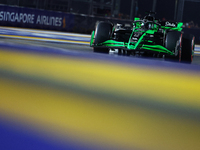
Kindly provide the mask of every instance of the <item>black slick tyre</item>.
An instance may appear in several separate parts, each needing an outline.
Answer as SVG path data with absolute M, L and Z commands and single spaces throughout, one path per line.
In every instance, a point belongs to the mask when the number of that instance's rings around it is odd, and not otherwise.
M 183 34 L 182 50 L 182 55 L 181 53 L 182 61 L 184 62 L 191 63 L 193 61 L 194 53 L 195 41 L 195 37 L 191 34 Z
M 165 47 L 169 50 L 175 54 L 173 56 L 167 55 L 165 55 L 166 60 L 167 59 L 171 59 L 176 60 L 180 62 L 181 60 L 181 51 L 182 37 L 182 33 L 177 31 L 171 31 L 167 33 L 165 41 Z
M 97 26 L 96 25 L 95 34 L 94 44 L 97 45 L 110 39 L 110 38 L 112 31 L 113 25 L 109 22 L 99 22 Z M 93 49 L 94 52 L 103 53 L 109 53 L 109 48 L 102 48 L 99 46 L 95 47 Z

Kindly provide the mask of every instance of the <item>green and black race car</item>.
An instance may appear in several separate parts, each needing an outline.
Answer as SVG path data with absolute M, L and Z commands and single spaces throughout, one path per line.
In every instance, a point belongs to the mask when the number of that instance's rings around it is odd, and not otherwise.
M 112 24 L 114 23 L 104 21 L 100 22 L 96 25 L 96 29 L 92 33 L 91 37 L 90 46 L 93 47 L 94 52 L 109 53 L 109 50 L 114 50 L 118 49 L 118 53 L 121 54 L 122 52 L 128 55 L 142 54 L 147 55 L 165 56 L 165 58 L 171 58 L 175 59 L 179 61 L 192 62 L 194 54 L 195 38 L 192 34 L 186 34 L 182 32 L 182 28 L 183 22 L 162 21 L 156 20 L 153 12 L 149 12 L 149 14 L 142 19 L 138 18 L 135 18 L 132 24 Z

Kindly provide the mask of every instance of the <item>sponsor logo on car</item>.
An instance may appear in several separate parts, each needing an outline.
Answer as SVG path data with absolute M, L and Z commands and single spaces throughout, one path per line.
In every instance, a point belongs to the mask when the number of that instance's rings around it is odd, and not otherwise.
M 171 23 L 167 21 L 165 24 L 165 26 L 177 27 L 176 26 L 176 24 L 175 23 Z

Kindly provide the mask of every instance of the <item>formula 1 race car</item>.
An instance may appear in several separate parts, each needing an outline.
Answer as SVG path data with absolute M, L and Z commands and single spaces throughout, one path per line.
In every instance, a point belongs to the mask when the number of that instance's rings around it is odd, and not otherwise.
M 151 55 L 159 57 L 172 58 L 179 61 L 192 62 L 194 54 L 195 38 L 192 34 L 183 34 L 182 29 L 183 22 L 162 21 L 156 20 L 154 16 L 156 14 L 153 12 L 149 12 L 143 19 L 135 18 L 132 24 L 114 24 L 110 22 L 106 21 L 102 21 L 97 24 L 95 31 L 92 31 L 90 45 L 93 49 L 94 52 L 107 53 L 111 50 L 118 50 L 118 54 L 124 53 L 127 55 L 143 54 L 144 55 Z

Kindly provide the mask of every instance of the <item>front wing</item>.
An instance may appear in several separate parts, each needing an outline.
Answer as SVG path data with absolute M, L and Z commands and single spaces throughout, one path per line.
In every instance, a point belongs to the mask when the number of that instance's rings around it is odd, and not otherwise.
M 107 41 L 97 44 L 95 44 L 91 42 L 91 45 L 89 46 L 94 47 L 110 48 L 113 49 L 121 49 L 135 51 L 146 51 L 158 53 L 162 53 L 170 55 L 174 55 L 174 53 L 164 47 L 165 46 L 159 45 L 152 45 L 151 43 L 149 44 L 140 44 L 140 42 L 124 42 L 112 40 L 107 40 Z

